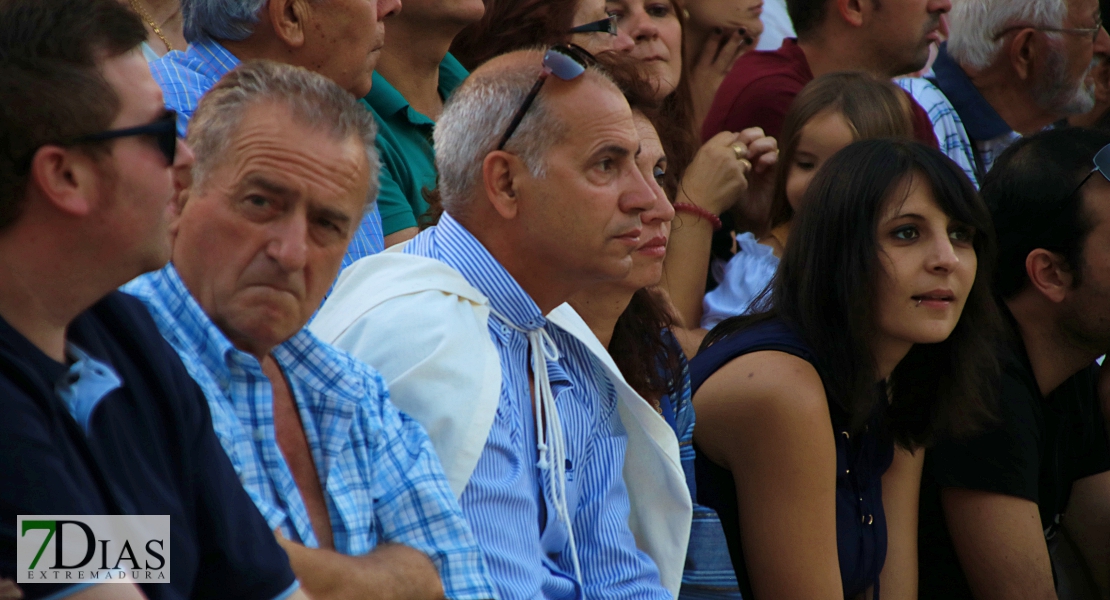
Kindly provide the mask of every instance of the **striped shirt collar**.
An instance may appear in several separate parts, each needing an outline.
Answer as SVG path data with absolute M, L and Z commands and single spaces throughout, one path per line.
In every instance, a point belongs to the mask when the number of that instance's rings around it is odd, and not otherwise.
M 187 58 L 195 59 L 207 67 L 205 74 L 210 76 L 217 80 L 240 64 L 240 60 L 218 42 L 210 38 L 204 37 L 190 44 L 184 53 Z
M 440 260 L 457 271 L 473 286 L 488 298 L 493 309 L 508 319 L 512 324 L 528 332 L 543 327 L 548 323 L 536 303 L 512 276 L 466 228 L 445 212 L 437 225 L 423 232 L 405 252 L 421 254 Z
M 236 348 L 225 335 L 212 321 L 188 290 L 171 262 L 161 270 L 141 277 L 135 281 L 149 287 L 152 293 L 139 293 L 143 300 L 161 304 L 165 309 L 164 314 L 173 315 L 173 322 L 160 323 L 162 332 L 176 348 L 189 348 L 206 370 L 214 376 L 222 387 L 230 385 L 232 376 L 232 365 L 247 366 L 254 370 L 257 358 Z M 362 385 L 332 368 L 322 368 L 333 363 L 333 349 L 312 335 L 307 328 L 303 328 L 273 350 L 273 356 L 289 377 L 295 376 L 298 384 L 306 386 L 314 392 L 337 402 L 360 402 L 365 392 Z M 314 368 L 302 369 L 297 363 L 302 360 L 311 360 Z M 128 284 L 123 291 L 132 291 Z M 141 288 L 133 288 L 137 293 Z

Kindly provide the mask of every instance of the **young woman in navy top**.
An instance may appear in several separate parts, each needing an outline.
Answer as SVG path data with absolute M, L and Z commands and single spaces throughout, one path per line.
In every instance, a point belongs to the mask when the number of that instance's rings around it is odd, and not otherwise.
M 939 152 L 909 141 L 872 140 L 853 143 L 826 162 L 807 191 L 772 287 L 770 311 L 727 320 L 713 330 L 690 365 L 698 420 L 695 436 L 699 500 L 719 512 L 745 600 L 795 600 L 917 597 L 917 503 L 925 446 L 937 435 L 965 435 L 990 415 L 991 375 L 998 371 L 991 346 L 1000 322 L 988 286 L 994 248 L 989 213 L 962 171 Z

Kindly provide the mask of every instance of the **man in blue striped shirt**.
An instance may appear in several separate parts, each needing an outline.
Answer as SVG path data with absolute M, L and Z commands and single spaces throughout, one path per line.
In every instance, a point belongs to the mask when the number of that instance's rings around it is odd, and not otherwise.
M 380 597 L 422 599 L 484 600 L 496 597 L 480 551 L 422 427 L 391 405 L 382 377 L 368 365 L 326 344 L 303 329 L 336 275 L 347 242 L 374 193 L 378 165 L 372 117 L 350 95 L 323 76 L 269 61 L 251 61 L 230 72 L 202 99 L 188 135 L 199 155 L 191 184 L 175 207 L 172 264 L 129 283 L 125 290 L 145 301 L 162 333 L 207 395 L 217 435 L 246 490 L 279 537 L 301 582 L 313 598 Z
M 400 0 L 349 0 L 325 2 L 301 2 L 297 0 L 181 0 L 186 38 L 190 43 L 186 51 L 172 51 L 150 65 L 155 80 L 162 89 L 167 106 L 178 113 L 179 134 L 184 137 L 187 125 L 200 99 L 219 79 L 242 61 L 253 59 L 265 59 L 301 66 L 330 78 L 357 98 L 365 96 L 371 90 L 372 76 L 384 39 L 384 19 L 400 11 Z M 375 204 L 364 216 L 350 243 L 341 268 L 362 257 L 383 251 L 384 243 L 380 213 Z
M 346 270 L 313 325 L 313 331 L 365 360 L 380 361 L 399 405 L 428 428 L 469 521 L 483 549 L 501 598 L 622 599 L 670 598 L 677 593 L 689 533 L 690 505 L 673 430 L 620 377 L 598 340 L 564 301 L 587 286 L 626 276 L 641 230 L 640 214 L 652 205 L 653 193 L 635 162 L 640 143 L 628 104 L 614 84 L 597 68 L 566 68 L 575 50 L 525 51 L 498 57 L 479 68 L 454 92 L 436 125 L 434 144 L 445 213 L 438 223 L 401 247 L 367 259 Z

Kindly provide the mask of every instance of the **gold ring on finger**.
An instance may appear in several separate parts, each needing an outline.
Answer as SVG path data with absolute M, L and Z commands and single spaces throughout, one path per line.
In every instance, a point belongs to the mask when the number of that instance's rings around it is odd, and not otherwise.
M 742 160 L 746 158 L 747 152 L 746 148 L 740 144 L 735 144 L 731 146 L 737 160 Z
M 750 161 L 744 158 L 739 158 L 739 162 L 744 165 L 744 172 L 746 173 L 751 171 L 752 169 L 752 165 Z

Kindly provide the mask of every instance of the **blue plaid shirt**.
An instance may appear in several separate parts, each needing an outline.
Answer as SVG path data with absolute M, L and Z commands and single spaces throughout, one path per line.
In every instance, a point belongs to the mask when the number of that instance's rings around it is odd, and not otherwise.
M 496 596 L 480 550 L 450 489 L 424 428 L 391 405 L 382 376 L 359 360 L 323 342 L 304 329 L 271 352 L 286 378 L 302 421 L 307 441 L 321 478 L 337 551 L 350 555 L 364 555 L 382 543 L 401 543 L 426 553 L 437 566 L 448 599 L 488 599 Z M 236 350 L 195 301 L 172 265 L 129 282 L 122 290 L 144 301 L 163 335 L 174 348 L 208 399 L 215 431 L 246 490 L 272 528 L 280 528 L 285 537 L 315 548 L 318 544 L 301 496 L 275 438 L 272 387 L 255 356 Z
M 203 39 L 190 44 L 186 51 L 172 51 L 150 64 L 153 77 L 162 90 L 166 106 L 178 112 L 178 134 L 185 137 L 188 122 L 192 117 L 202 96 L 218 82 L 220 78 L 239 64 L 239 60 L 215 40 Z M 381 218 L 376 204 L 365 215 L 349 246 L 341 266 L 341 270 L 360 258 L 380 252 L 385 248 Z
M 487 328 L 500 357 L 502 384 L 499 404 L 485 447 L 460 500 L 503 598 L 594 599 L 670 599 L 670 595 L 661 585 L 657 569 L 649 557 L 637 549 L 628 525 L 630 508 L 628 494 L 622 476 L 627 437 L 616 409 L 616 393 L 593 354 L 573 336 L 547 321 L 533 300 L 473 235 L 446 213 L 436 226 L 423 231 L 403 249 L 406 253 L 437 259 L 460 272 L 467 281 L 489 298 L 491 306 L 518 328 L 528 331 L 545 328 L 556 344 L 561 358 L 546 363 L 565 440 L 565 478 L 567 505 L 585 585 L 575 583 L 567 527 L 557 518 L 552 493 L 537 465 L 536 435 L 529 377 L 530 353 L 527 336 L 491 315 Z

